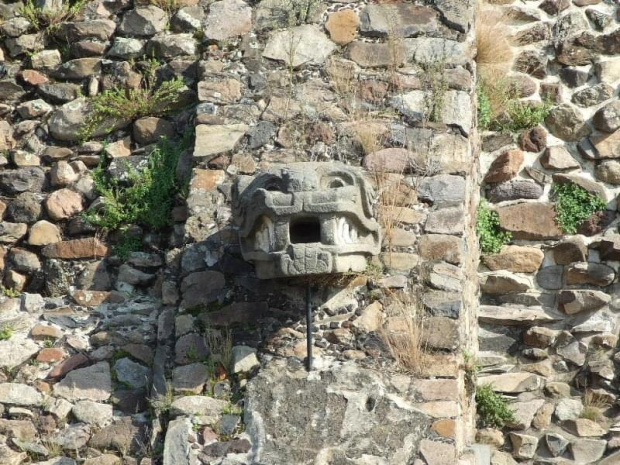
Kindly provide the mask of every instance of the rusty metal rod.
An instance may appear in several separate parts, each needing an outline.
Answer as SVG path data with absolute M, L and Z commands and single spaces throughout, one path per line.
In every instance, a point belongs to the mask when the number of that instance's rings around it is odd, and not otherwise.
M 313 361 L 312 346 L 313 348 L 312 329 L 312 323 L 313 317 L 312 317 L 311 294 L 311 285 L 308 281 L 306 292 L 306 309 L 307 331 L 307 370 L 308 372 L 312 371 Z

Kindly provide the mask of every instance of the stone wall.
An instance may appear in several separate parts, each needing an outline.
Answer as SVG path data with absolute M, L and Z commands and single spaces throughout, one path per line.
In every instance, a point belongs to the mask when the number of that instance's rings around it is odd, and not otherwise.
M 0 272 L 5 296 L 0 297 L 0 368 L 0 463 L 175 464 L 280 464 L 284 463 L 409 464 L 472 463 L 468 445 L 473 442 L 473 387 L 463 367 L 463 353 L 476 353 L 476 243 L 473 228 L 478 185 L 475 163 L 477 140 L 474 122 L 473 7 L 469 2 L 333 2 L 276 0 L 166 1 L 92 0 L 60 17 L 52 13 L 36 27 L 21 1 L 0 4 L 0 216 Z M 366 168 L 377 192 L 376 213 L 383 227 L 384 247 L 365 272 L 313 281 L 315 371 L 305 372 L 305 280 L 257 280 L 251 265 L 242 259 L 231 215 L 231 189 L 236 177 L 299 161 L 341 162 Z M 102 162 L 107 176 L 121 180 L 144 167 L 161 135 L 177 143 L 190 132 L 193 146 L 180 157 L 178 180 L 190 177 L 189 188 L 174 199 L 173 225 L 156 232 L 135 224 L 121 233 L 93 228 L 82 215 L 106 206 L 94 184 L 95 168 Z M 143 89 L 147 73 L 154 68 L 158 86 L 179 77 L 184 81 L 172 112 L 110 123 L 82 141 L 85 124 L 93 114 L 93 97 L 109 89 Z M 141 251 L 121 254 L 127 236 L 141 243 Z M 45 12 L 69 7 L 67 1 L 40 1 Z M 418 351 L 420 360 L 406 367 L 394 358 Z
M 68 0 L 36 0 L 46 14 L 33 17 L 31 5 L 13 1 L 0 4 L 0 268 L 0 463 L 175 464 L 321 464 L 584 463 L 617 462 L 615 363 L 618 299 L 618 154 L 619 12 L 613 0 L 494 0 L 484 7 L 504 12 L 516 56 L 509 77 L 524 101 L 550 100 L 553 107 L 544 124 L 523 134 L 478 132 L 476 120 L 475 27 L 489 19 L 462 0 L 341 2 L 310 0 L 91 0 L 71 10 Z M 305 280 L 260 280 L 241 254 L 231 203 L 234 180 L 293 162 L 340 162 L 364 168 L 376 192 L 375 212 L 383 231 L 383 248 L 364 272 Z M 191 138 L 177 165 L 177 181 L 190 183 L 173 198 L 172 223 L 157 232 L 136 224 L 120 232 L 95 229 L 83 216 L 106 206 L 93 180 L 102 173 L 121 182 L 146 166 L 162 135 L 178 147 Z M 139 118 L 107 120 L 83 141 L 85 124 L 94 113 L 94 97 L 112 89 L 143 89 L 151 72 L 153 86 L 182 79 L 170 112 L 153 111 Z M 552 184 L 572 182 L 604 198 L 608 206 L 569 236 L 558 228 Z M 477 385 L 489 383 L 512 402 L 517 420 L 502 431 L 475 428 L 475 362 L 479 365 Z M 480 256 L 474 230 L 479 196 L 484 196 L 513 240 L 497 254 Z M 305 291 L 311 285 L 315 371 L 306 373 Z M 125 255 L 128 238 L 142 249 Z
M 537 2 L 495 2 L 498 9 L 508 13 L 510 34 L 516 39 L 514 68 L 511 75 L 520 82 L 521 97 L 537 102 L 550 97 L 554 106 L 544 124 L 516 136 L 485 132 L 482 137 L 481 171 L 484 176 L 483 192 L 490 205 L 499 215 L 501 226 L 513 234 L 513 241 L 498 254 L 482 255 L 480 268 L 481 302 L 479 314 L 479 384 L 489 383 L 512 400 L 517 420 L 503 431 L 481 429 L 477 440 L 493 445 L 492 463 L 582 463 L 611 464 L 620 461 L 615 423 L 617 390 L 615 358 L 618 332 L 617 318 L 618 304 L 618 164 L 620 137 L 618 118 L 618 85 L 620 78 L 618 7 L 616 2 L 596 1 L 547 1 Z M 551 191 L 552 184 L 572 182 L 605 199 L 606 209 L 585 221 L 574 235 L 561 231 L 556 221 L 556 199 Z

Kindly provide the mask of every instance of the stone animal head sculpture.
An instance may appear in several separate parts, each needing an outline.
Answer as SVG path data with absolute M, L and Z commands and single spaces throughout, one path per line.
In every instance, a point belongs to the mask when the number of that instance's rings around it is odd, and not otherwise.
M 242 255 L 246 260 L 255 263 L 257 277 L 264 279 L 356 271 L 363 271 L 367 265 L 367 258 L 380 252 L 381 242 L 379 225 L 373 216 L 373 205 L 374 193 L 360 170 L 340 163 L 308 163 L 288 164 L 251 177 L 239 175 L 233 189 L 234 216 L 239 228 Z

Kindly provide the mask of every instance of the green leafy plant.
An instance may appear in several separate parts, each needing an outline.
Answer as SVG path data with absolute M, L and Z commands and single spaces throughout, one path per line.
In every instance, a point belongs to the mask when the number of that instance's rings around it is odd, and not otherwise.
M 92 172 L 96 190 L 103 199 L 103 205 L 100 209 L 86 212 L 83 217 L 89 224 L 111 231 L 122 230 L 131 225 L 145 226 L 153 230 L 160 230 L 172 224 L 171 212 L 174 205 L 174 197 L 185 188 L 186 180 L 179 181 L 175 172 L 181 155 L 189 146 L 190 139 L 187 135 L 180 144 L 162 138 L 153 152 L 149 155 L 148 164 L 143 170 L 129 168 L 129 181 L 125 183 L 109 176 L 103 163 Z M 120 244 L 117 253 L 130 252 L 135 250 L 137 242 L 129 239 Z
M 131 253 L 141 251 L 143 247 L 142 239 L 139 237 L 128 235 L 123 235 L 121 241 L 113 246 L 114 253 L 123 261 L 127 260 L 131 254 Z
M 7 340 L 11 338 L 13 336 L 14 332 L 14 328 L 9 325 L 5 325 L 7 326 L 3 326 L 0 330 L 0 341 Z
M 134 89 L 117 88 L 105 91 L 92 98 L 93 112 L 81 128 L 79 135 L 83 141 L 90 139 L 97 130 L 101 130 L 103 124 L 110 121 L 134 120 L 146 116 L 161 116 L 170 112 L 179 98 L 180 93 L 185 86 L 184 82 L 181 78 L 165 81 L 158 87 L 156 87 L 156 70 L 159 65 L 156 60 L 149 60 L 143 74 L 143 81 L 141 87 Z M 110 130 L 114 125 L 110 125 Z
M 165 413 L 169 411 L 174 401 L 174 393 L 172 385 L 170 382 L 166 382 L 165 392 L 160 393 L 155 389 L 152 397 L 148 398 L 149 403 L 151 408 L 157 412 Z
M 425 117 L 428 121 L 435 122 L 441 122 L 446 92 L 450 89 L 449 88 L 445 74 L 445 58 L 422 66 L 424 73 L 425 86 L 428 90 L 425 105 L 427 109 Z
M 485 384 L 477 387 L 475 398 L 477 406 L 477 412 L 480 424 L 484 427 L 501 428 L 508 423 L 515 421 L 515 411 L 509 407 L 508 401 L 500 394 L 495 392 L 491 384 Z
M 488 254 L 497 253 L 501 250 L 502 246 L 510 242 L 513 235 L 509 232 L 501 229 L 498 213 L 489 207 L 486 201 L 482 201 L 479 206 L 477 212 L 477 218 L 476 227 L 479 238 L 479 242 L 482 252 Z
M 497 126 L 499 130 L 514 132 L 531 129 L 542 123 L 548 116 L 553 106 L 548 102 L 544 102 L 540 104 L 534 104 L 515 99 L 510 101 L 507 108 L 508 122 L 497 121 Z
M 504 78 L 498 77 L 494 79 L 481 79 L 477 86 L 478 108 L 478 124 L 480 129 L 515 133 L 531 129 L 544 122 L 553 107 L 551 101 L 545 101 L 541 103 L 534 103 L 520 100 L 513 84 Z
M 478 124 L 479 128 L 484 130 L 489 129 L 493 118 L 492 113 L 491 103 L 489 98 L 482 85 L 477 85 L 478 109 L 477 107 L 478 115 Z
M 606 202 L 599 196 L 592 194 L 577 184 L 571 182 L 562 184 L 556 183 L 552 186 L 552 194 L 555 199 L 556 221 L 562 231 L 568 234 L 575 234 L 581 224 L 595 213 L 606 209 Z
M 182 7 L 186 5 L 180 0 L 145 0 L 147 1 L 142 0 L 139 4 L 147 4 L 154 5 L 166 11 L 170 16 Z
M 76 17 L 89 0 L 71 0 L 64 2 L 60 8 L 53 10 L 43 10 L 36 4 L 34 0 L 26 0 L 24 6 L 18 9 L 19 13 L 29 21 L 37 31 L 44 30 L 52 32 L 59 28 L 61 23 L 70 21 Z
M 20 296 L 20 292 L 14 289 L 8 288 L 1 285 L 0 286 L 0 295 L 3 295 L 10 298 L 16 298 Z

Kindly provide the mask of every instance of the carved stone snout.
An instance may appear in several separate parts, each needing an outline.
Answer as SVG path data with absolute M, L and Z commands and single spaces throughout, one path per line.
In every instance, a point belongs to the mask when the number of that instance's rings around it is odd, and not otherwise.
M 262 279 L 355 271 L 362 271 L 366 268 L 368 257 L 379 253 L 381 244 L 379 226 L 373 215 L 372 205 L 375 194 L 360 170 L 338 163 L 294 163 L 262 173 L 254 177 L 239 177 L 233 189 L 234 214 L 239 230 L 242 253 L 245 259 L 255 264 L 257 276 Z

